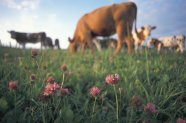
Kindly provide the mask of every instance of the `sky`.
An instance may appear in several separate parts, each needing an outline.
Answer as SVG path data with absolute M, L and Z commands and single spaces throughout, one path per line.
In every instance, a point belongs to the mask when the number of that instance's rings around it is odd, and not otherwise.
M 99 7 L 110 5 L 114 3 L 119 3 L 123 2 L 132 1 L 136 3 L 138 8 L 137 19 L 137 29 L 144 25 L 150 25 L 158 27 L 152 33 L 151 37 L 159 37 L 177 35 L 182 34 L 186 35 L 186 0 L 85 0 L 68 0 L 0 0 L 0 40 L 3 45 L 10 45 L 14 46 L 17 44 L 15 40 L 10 38 L 10 34 L 6 31 L 13 30 L 20 32 L 39 32 L 43 31 L 46 32 L 47 36 L 51 37 L 54 41 L 57 37 L 60 41 L 60 45 L 63 49 L 68 47 L 68 37 L 73 37 L 74 32 L 79 18 L 85 14 L 90 12 Z M 25 47 L 40 47 L 40 43 L 33 45 L 29 44 Z

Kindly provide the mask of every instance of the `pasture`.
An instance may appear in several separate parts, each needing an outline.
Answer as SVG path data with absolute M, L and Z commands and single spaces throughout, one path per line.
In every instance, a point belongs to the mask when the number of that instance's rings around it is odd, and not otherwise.
M 22 51 L 21 49 L 6 48 L 0 47 L 0 122 L 5 123 L 60 123 L 123 123 L 175 123 L 179 118 L 184 119 L 186 116 L 186 51 L 182 54 L 179 53 L 163 51 L 159 54 L 153 49 L 146 49 L 137 54 L 128 55 L 126 50 L 122 51 L 118 56 L 113 56 L 113 50 L 105 50 L 101 52 L 95 52 L 93 56 L 88 50 L 83 54 L 77 53 L 71 56 L 63 50 L 37 50 L 37 55 L 32 57 L 31 50 Z M 53 77 L 59 86 L 69 90 L 59 94 L 54 88 L 51 94 L 47 96 L 42 94 L 46 87 L 49 77 Z M 104 81 L 107 75 L 116 73 L 120 76 L 120 80 L 115 84 L 108 84 Z M 92 96 L 89 89 L 95 86 L 101 90 L 96 96 Z M 8 84 L 11 81 L 16 81 L 16 86 L 12 87 Z

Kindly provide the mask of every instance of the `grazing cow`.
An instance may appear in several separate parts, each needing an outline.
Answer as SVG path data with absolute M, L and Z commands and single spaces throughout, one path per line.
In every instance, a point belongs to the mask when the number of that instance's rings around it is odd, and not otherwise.
M 162 46 L 163 47 L 169 48 L 171 49 L 176 48 L 177 53 L 178 52 L 181 52 L 181 54 L 184 50 L 184 46 L 185 36 L 181 36 L 181 35 L 179 36 L 174 36 L 162 37 L 157 39 L 153 38 L 150 40 L 148 45 L 150 46 L 154 46 L 157 47 L 158 52 L 160 52 Z
M 117 33 L 118 38 L 117 43 L 117 47 L 115 51 L 116 55 L 120 52 L 122 45 L 123 41 L 125 41 L 128 47 L 128 51 L 129 55 L 132 51 L 133 47 L 133 41 L 130 39 L 132 31 L 133 23 L 135 24 L 135 30 L 137 33 L 136 25 L 137 7 L 135 3 L 131 2 L 122 2 L 124 3 L 109 5 L 111 6 L 105 6 L 97 9 L 90 13 L 86 14 L 80 18 L 80 19 L 77 24 L 73 39 L 68 38 L 70 43 L 68 49 L 71 53 L 77 51 L 78 45 L 81 45 L 83 52 L 85 46 L 87 46 L 91 49 L 92 53 L 94 49 L 93 39 L 98 36 L 108 37 L 116 33 Z
M 45 48 L 49 47 L 47 48 L 52 48 L 53 50 L 54 45 L 53 47 L 52 39 L 50 37 L 46 37 L 46 38 L 43 44 Z
M 149 40 L 147 45 L 150 47 L 150 46 L 154 46 L 158 52 L 159 53 L 161 49 L 161 48 L 163 45 L 163 44 L 160 40 L 156 38 L 152 38 L 150 41 Z
M 28 43 L 34 43 L 41 42 L 41 47 L 45 45 L 44 44 L 46 38 L 46 34 L 45 32 L 31 33 L 25 33 L 13 31 L 8 31 L 8 33 L 10 33 L 12 39 L 15 39 L 19 44 L 23 46 L 24 49 L 27 42 Z
M 105 38 L 103 39 L 94 39 L 93 42 L 95 45 L 98 51 L 101 51 L 104 47 L 104 49 L 109 48 L 115 49 L 117 44 L 117 40 L 113 38 Z
M 133 31 L 132 34 L 134 40 L 135 50 L 136 51 L 139 49 L 141 49 L 143 44 L 144 44 L 144 41 L 151 35 L 151 31 L 157 28 L 155 26 L 145 25 L 147 26 L 142 26 L 140 30 L 141 31 L 137 31 L 139 32 L 137 33 Z
M 59 40 L 60 39 L 55 39 L 55 47 L 57 47 L 57 49 L 60 49 Z

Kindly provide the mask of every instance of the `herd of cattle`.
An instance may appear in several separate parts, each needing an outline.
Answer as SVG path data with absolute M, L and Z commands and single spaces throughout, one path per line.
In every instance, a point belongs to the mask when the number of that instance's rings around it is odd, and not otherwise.
M 68 38 L 69 42 L 68 51 L 72 53 L 78 51 L 76 50 L 81 50 L 83 53 L 85 48 L 89 48 L 93 52 L 96 46 L 99 51 L 103 48 L 115 48 L 115 53 L 118 54 L 121 50 L 122 46 L 125 45 L 128 47 L 128 53 L 130 54 L 133 50 L 138 51 L 138 49 L 141 49 L 144 44 L 145 40 L 147 40 L 151 34 L 152 30 L 156 29 L 156 26 L 152 26 L 148 25 L 144 26 L 137 30 L 136 26 L 137 16 L 137 7 L 135 3 L 131 2 L 122 2 L 124 3 L 115 4 L 108 6 L 104 6 L 82 16 L 79 20 L 76 27 L 73 38 Z M 52 43 L 52 39 L 46 36 L 45 32 L 33 33 L 22 33 L 13 31 L 9 31 L 11 38 L 15 39 L 17 42 L 25 47 L 25 44 L 28 42 L 32 43 L 41 42 L 41 46 L 54 48 L 52 47 L 56 46 L 59 48 L 59 40 L 56 38 L 54 46 Z M 177 35 L 175 36 L 164 37 L 158 38 L 152 38 L 147 42 L 148 46 L 154 46 L 159 53 L 162 47 L 167 47 L 171 48 L 177 50 L 175 51 L 184 52 L 185 36 L 183 35 Z M 105 37 L 109 37 L 116 33 L 117 35 L 117 40 L 113 39 L 100 40 L 96 37 L 100 36 Z M 133 27 L 134 23 L 134 31 L 132 31 Z
M 57 39 L 55 39 L 55 41 L 54 45 L 51 38 L 47 36 L 45 32 L 31 33 L 27 33 L 12 31 L 13 30 L 7 32 L 10 33 L 12 39 L 15 39 L 17 42 L 18 43 L 23 46 L 24 49 L 27 42 L 28 43 L 36 43 L 40 42 L 41 43 L 41 47 L 45 47 L 46 48 L 48 47 L 53 49 L 55 47 L 59 49 L 60 49 L 59 40 Z
M 149 39 L 145 45 L 145 39 L 146 41 L 147 37 L 144 38 L 144 40 L 138 40 L 134 38 L 133 40 L 134 40 L 134 47 L 136 52 L 146 46 L 146 47 L 151 48 L 153 47 L 156 48 L 157 52 L 159 53 L 161 50 L 162 49 L 175 50 L 176 52 L 180 52 L 183 53 L 185 49 L 185 46 L 184 46 L 186 42 L 185 42 L 186 37 L 183 35 L 174 35 L 176 36 L 171 36 L 156 38 L 151 38 L 150 41 Z M 107 38 L 103 39 L 97 39 L 92 42 L 95 44 L 95 45 L 98 51 L 102 51 L 100 50 L 107 48 L 111 48 L 115 49 L 117 45 L 117 40 L 112 38 Z M 133 37 L 135 37 L 135 33 L 134 32 L 132 33 Z

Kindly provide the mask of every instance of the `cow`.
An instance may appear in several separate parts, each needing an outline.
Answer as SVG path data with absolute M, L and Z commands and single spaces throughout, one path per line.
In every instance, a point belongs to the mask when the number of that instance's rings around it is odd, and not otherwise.
M 59 39 L 55 39 L 55 47 L 57 47 L 57 49 L 60 49 Z
M 97 9 L 91 12 L 86 14 L 80 18 L 77 24 L 74 34 L 73 39 L 69 38 L 69 42 L 68 51 L 72 53 L 77 51 L 78 45 L 81 45 L 82 49 L 82 53 L 84 50 L 84 46 L 88 46 L 91 50 L 93 53 L 94 49 L 93 39 L 99 36 L 107 37 L 117 33 L 118 38 L 117 43 L 117 47 L 114 54 L 118 54 L 121 50 L 122 45 L 123 41 L 125 41 L 128 47 L 128 51 L 129 55 L 132 51 L 134 42 L 131 39 L 133 23 L 134 23 L 136 32 L 137 34 L 136 23 L 137 11 L 137 7 L 135 3 L 131 2 L 125 2 L 117 4 L 113 4 L 109 6 L 105 6 Z
M 101 51 L 103 49 L 110 48 L 115 49 L 117 44 L 117 40 L 113 38 L 105 38 L 101 39 L 94 39 L 93 42 L 95 45 L 98 51 Z
M 54 45 L 53 47 L 52 39 L 50 37 L 46 37 L 46 38 L 43 44 L 45 48 L 49 47 L 47 48 L 52 48 L 53 50 Z
M 163 44 L 159 39 L 155 38 L 152 38 L 147 42 L 148 44 L 147 43 L 148 47 L 154 46 L 158 52 L 159 53 L 161 49 L 161 48 L 163 45 Z
M 10 33 L 12 39 L 15 39 L 19 44 L 23 46 L 24 49 L 26 44 L 27 43 L 36 43 L 41 42 L 41 47 L 44 46 L 44 43 L 46 39 L 46 33 L 44 32 L 33 33 L 29 33 L 17 32 L 12 30 L 7 32 Z
M 155 27 L 157 26 L 144 25 L 146 26 L 142 26 L 140 30 L 138 30 L 138 33 L 134 32 L 133 30 L 132 35 L 134 41 L 135 51 L 137 51 L 137 50 L 142 48 L 142 46 L 147 38 L 151 35 L 151 31 L 157 28 Z
M 164 47 L 172 49 L 176 49 L 177 52 L 179 52 L 183 53 L 184 49 L 185 37 L 184 35 L 178 35 L 176 36 L 170 36 L 157 38 L 153 38 L 149 41 L 148 45 L 150 46 L 154 46 L 156 47 L 158 52 L 160 52 L 161 48 Z

